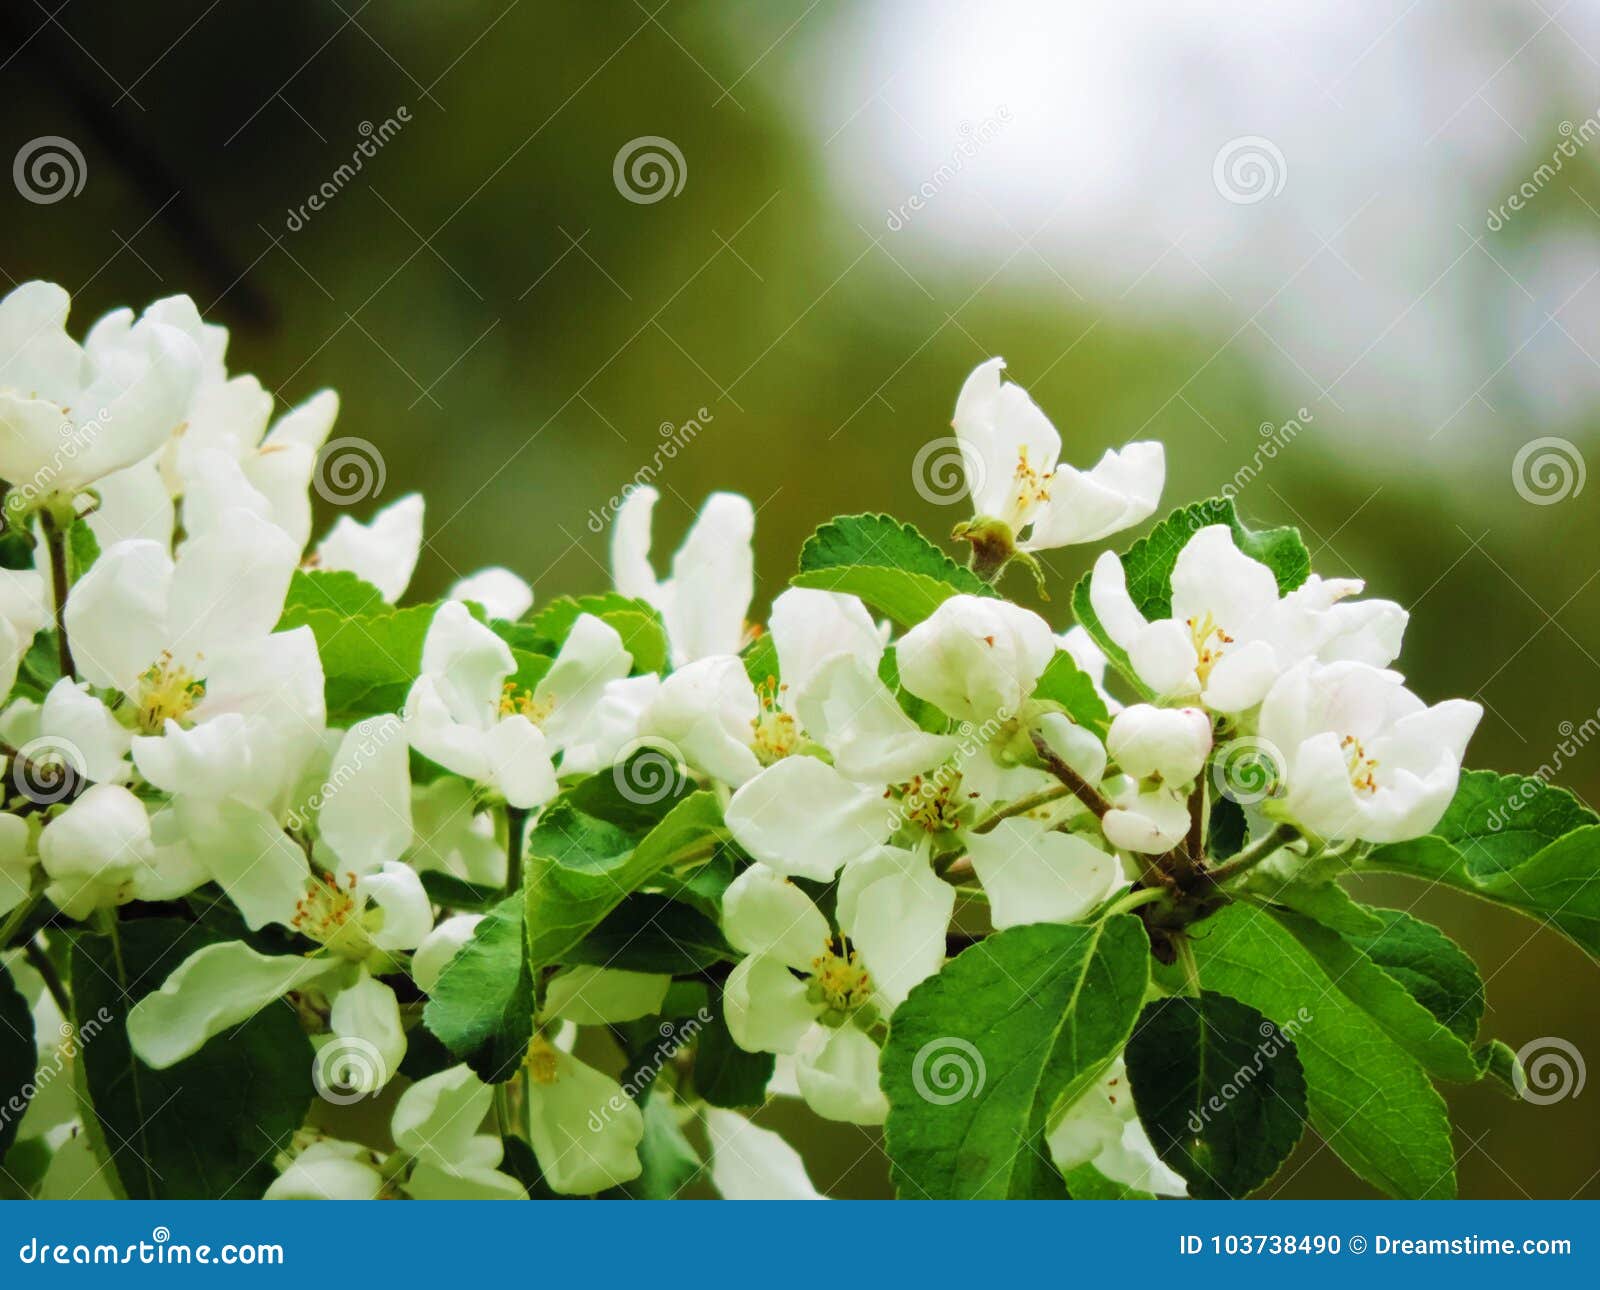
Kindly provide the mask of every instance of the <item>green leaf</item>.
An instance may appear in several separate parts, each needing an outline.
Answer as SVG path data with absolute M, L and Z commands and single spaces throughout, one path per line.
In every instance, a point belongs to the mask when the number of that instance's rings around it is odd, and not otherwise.
M 1273 914 L 1237 903 L 1209 918 L 1192 941 L 1203 988 L 1236 998 L 1262 1013 L 1293 1039 L 1306 1077 L 1309 1121 L 1341 1158 L 1362 1177 L 1392 1195 L 1407 1198 L 1449 1198 L 1455 1193 L 1454 1163 L 1447 1109 L 1421 1066 L 1365 1010 L 1344 995 L 1328 972 Z
M 1306 1081 L 1294 1044 L 1256 1009 L 1226 996 L 1203 990 L 1198 998 L 1174 996 L 1147 1004 L 1126 1048 L 1126 1066 L 1138 1114 L 1159 1157 L 1188 1183 L 1189 1195 L 1203 1199 L 1241 1198 L 1270 1180 L 1301 1138 L 1306 1114 Z
M 4 1160 L 17 1135 L 29 1097 L 37 1064 L 37 1053 L 32 1012 L 26 999 L 18 989 L 9 970 L 0 964 L 0 1162 Z
M 1255 889 L 1262 891 L 1271 903 L 1283 906 L 1312 920 L 1342 935 L 1358 937 L 1370 937 L 1382 933 L 1387 925 L 1376 911 L 1358 902 L 1336 881 L 1281 883 L 1275 880 L 1264 879 Z
M 1058 703 L 1073 720 L 1103 738 L 1109 726 L 1110 714 L 1092 679 L 1080 669 L 1070 654 L 1060 649 L 1049 662 L 1036 687 L 1032 698 Z
M 284 617 L 295 611 L 327 610 L 347 617 L 388 612 L 390 608 L 380 590 L 354 573 L 346 570 L 297 569 L 293 575 L 285 598 Z
M 633 674 L 663 671 L 668 661 L 668 644 L 664 626 L 658 612 L 645 601 L 612 592 L 602 594 L 559 598 L 544 607 L 528 622 L 513 624 L 496 619 L 489 625 L 515 649 L 552 655 L 556 654 L 579 617 L 586 613 L 595 616 L 618 632 L 633 658 Z
M 1365 911 L 1381 924 L 1381 930 L 1370 934 L 1346 933 L 1347 938 L 1393 978 L 1443 1025 L 1468 1045 L 1475 1043 L 1486 1005 L 1484 985 L 1473 959 L 1441 930 L 1400 910 L 1367 907 Z
M 711 1021 L 700 1030 L 696 1041 L 693 1066 L 693 1085 L 702 1099 L 713 1106 L 735 1108 L 759 1106 L 765 1101 L 767 1088 L 776 1067 L 773 1054 L 747 1052 L 736 1045 L 727 1027 L 721 993 L 718 989 L 710 1000 Z
M 99 543 L 89 525 L 81 521 L 72 523 L 67 535 L 67 564 L 70 584 L 74 584 L 86 574 L 98 558 L 100 553 Z
M 504 893 L 500 887 L 475 884 L 455 875 L 440 870 L 428 870 L 419 874 L 422 885 L 432 903 L 454 910 L 477 912 L 487 911 L 503 899 Z
M 1066 1171 L 1063 1175 L 1069 1197 L 1076 1200 L 1155 1200 L 1153 1193 L 1130 1187 L 1107 1178 L 1092 1164 L 1083 1164 Z
M 462 946 L 443 971 L 423 1012 L 424 1025 L 459 1059 L 466 1061 L 483 1080 L 490 1083 L 508 1081 L 520 1068 L 531 1040 L 534 1011 L 533 979 L 526 954 L 522 897 L 516 895 L 495 906 L 476 927 L 471 940 Z
M 84 1080 L 122 1188 L 131 1199 L 257 1199 L 276 1175 L 273 1159 L 302 1125 L 312 1098 L 312 1048 L 291 1005 L 274 1001 L 241 1026 L 214 1037 L 194 1056 L 166 1070 L 152 1070 L 131 1054 L 126 1035 L 126 1012 L 140 998 L 160 986 L 172 968 L 201 946 L 195 925 L 176 919 L 146 919 L 120 922 L 115 939 L 83 933 L 75 938 L 70 960 L 70 978 Z
M 297 606 L 287 609 L 279 623 L 280 630 L 309 625 L 314 635 L 323 664 L 329 725 L 342 726 L 369 716 L 399 711 L 420 670 L 423 641 L 438 605 L 430 603 L 381 613 L 349 615 L 334 609 Z
M 1054 1111 L 1084 1090 L 1124 1045 L 1138 1015 L 1148 981 L 1149 944 L 1141 923 L 1120 915 L 1094 926 L 1039 924 L 1010 928 L 970 947 L 914 989 L 892 1018 L 890 1037 L 881 1059 L 882 1083 L 892 1107 L 884 1130 L 899 1194 L 909 1198 L 962 1199 L 1021 1197 L 1064 1193 L 1060 1178 L 1049 1161 L 1044 1132 Z
M 1199 529 L 1220 523 L 1230 527 L 1239 550 L 1271 569 L 1283 594 L 1302 584 L 1310 572 L 1310 557 L 1297 529 L 1288 526 L 1256 531 L 1246 527 L 1238 518 L 1232 499 L 1215 498 L 1175 510 L 1121 556 L 1130 597 L 1146 620 L 1166 619 L 1171 615 L 1171 575 L 1180 551 Z M 1127 655 L 1110 640 L 1095 614 L 1089 596 L 1091 575 L 1083 575 L 1072 594 L 1073 615 L 1120 668 L 1127 670 Z
M 669 1200 L 677 1198 L 681 1191 L 698 1176 L 704 1164 L 698 1152 L 685 1136 L 677 1118 L 671 1098 L 662 1090 L 652 1089 L 640 1106 L 644 1124 L 644 1136 L 638 1148 L 642 1171 L 639 1177 L 617 1189 L 621 1197 L 651 1200 Z
M 779 680 L 781 670 L 775 643 L 770 633 L 763 632 L 747 645 L 741 656 L 747 674 L 753 686 L 760 687 Z
M 735 961 L 738 956 L 726 942 L 717 924 L 697 909 L 664 896 L 637 892 L 629 895 L 580 942 L 566 952 L 563 962 L 614 968 L 638 972 L 683 975 L 702 971 L 716 963 Z
M 537 967 L 558 963 L 629 894 L 666 868 L 696 858 L 707 858 L 714 843 L 726 836 L 718 800 L 712 792 L 698 791 L 682 798 L 644 838 L 582 813 L 565 796 L 548 806 L 527 840 L 525 878 L 526 918 L 530 960 Z
M 1600 957 L 1600 824 L 1584 824 L 1529 854 L 1523 854 L 1540 833 L 1525 831 L 1506 841 L 1483 833 L 1456 833 L 1455 842 L 1436 835 L 1378 847 L 1355 865 L 1358 869 L 1398 873 L 1453 887 L 1474 896 L 1522 912 L 1558 930 L 1594 958 Z
M 1501 774 L 1490 770 L 1465 770 L 1445 815 L 1431 833 L 1472 856 L 1476 873 L 1509 870 L 1575 829 L 1600 823 L 1600 817 L 1581 804 L 1569 790 L 1547 784 L 1537 777 Z
M 791 580 L 792 585 L 854 594 L 904 627 L 921 622 L 949 597 L 960 593 L 989 596 L 997 594 L 992 588 L 933 544 L 912 526 L 880 513 L 838 517 L 816 530 L 802 547 L 798 572 Z
M 660 749 L 644 745 L 636 749 L 621 762 L 586 778 L 567 791 L 567 801 L 579 812 L 626 830 L 644 832 L 655 826 L 695 787 L 693 783 L 670 756 Z

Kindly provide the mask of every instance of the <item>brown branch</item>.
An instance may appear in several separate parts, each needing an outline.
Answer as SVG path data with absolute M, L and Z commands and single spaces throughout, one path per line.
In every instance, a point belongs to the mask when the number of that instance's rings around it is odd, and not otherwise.
M 1038 730 L 1030 731 L 1030 737 L 1039 756 L 1048 770 L 1098 818 L 1102 819 L 1113 808 L 1111 803 L 1058 755 L 1050 747 Z

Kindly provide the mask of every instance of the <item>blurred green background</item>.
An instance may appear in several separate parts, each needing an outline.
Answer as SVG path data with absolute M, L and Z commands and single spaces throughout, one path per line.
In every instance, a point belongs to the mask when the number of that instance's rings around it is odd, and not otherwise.
M 529 3 L 314 0 L 117 5 L 6 6 L 4 155 L 44 135 L 68 138 L 85 159 L 81 192 L 44 205 L 0 186 L 4 284 L 45 276 L 71 288 L 79 326 L 111 307 L 183 291 L 232 332 L 230 368 L 256 372 L 286 407 L 327 385 L 344 398 L 339 429 L 379 445 L 387 477 L 379 502 L 424 489 L 429 539 L 412 593 L 428 596 L 479 565 L 504 562 L 532 581 L 541 600 L 606 583 L 606 537 L 589 520 L 654 453 L 665 428 L 698 418 L 707 426 L 659 475 L 658 553 L 668 552 L 706 491 L 735 488 L 758 505 L 759 617 L 814 526 L 837 512 L 888 509 L 941 539 L 963 511 L 919 492 L 912 461 L 946 426 L 962 377 L 996 353 L 1057 423 L 1073 463 L 1137 436 L 1166 441 L 1171 504 L 1213 494 L 1254 461 L 1238 503 L 1253 522 L 1300 524 L 1322 574 L 1353 574 L 1415 610 L 1402 665 L 1423 697 L 1474 696 L 1487 707 L 1473 759 L 1509 771 L 1552 764 L 1587 801 L 1600 800 L 1600 749 L 1582 746 L 1600 703 L 1599 489 L 1573 490 L 1593 449 L 1600 384 L 1600 142 L 1584 151 L 1600 89 L 1600 16 L 1583 4 L 1550 17 L 1533 4 L 1247 6 L 980 4 Z M 1527 920 L 1396 881 L 1368 893 L 1436 921 L 1474 951 L 1489 985 L 1488 1031 L 1517 1047 L 1545 1035 L 1600 1053 L 1600 975 L 1573 947 Z M 1600 1098 L 1592 1091 L 1539 1107 L 1475 1089 L 1450 1093 L 1466 1196 L 1600 1197 Z M 872 1136 L 774 1106 L 833 1195 L 885 1195 L 887 1174 Z M 681 189 L 652 202 L 629 201 L 613 177 L 618 151 L 645 135 L 671 141 Z M 1279 1176 L 1284 1196 L 1368 1194 L 1314 1139 Z M 1519 450 L 1552 436 L 1570 471 L 1558 501 L 1529 489 Z M 1049 618 L 1064 627 L 1065 593 L 1094 551 L 1051 553 Z M 1267 427 L 1305 423 L 1271 461 L 1256 456 Z M 339 180 L 369 130 L 388 141 Z M 1256 179 L 1227 165 L 1241 149 L 1261 163 Z M 323 210 L 300 209 L 331 182 Z

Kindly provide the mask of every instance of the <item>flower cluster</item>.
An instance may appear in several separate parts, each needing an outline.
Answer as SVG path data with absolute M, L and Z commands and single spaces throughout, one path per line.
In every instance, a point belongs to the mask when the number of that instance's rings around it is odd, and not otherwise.
M 651 559 L 653 488 L 628 493 L 612 521 L 612 590 L 535 608 L 534 590 L 504 567 L 463 577 L 440 602 L 402 605 L 425 536 L 423 499 L 410 495 L 314 539 L 311 498 L 339 406 L 329 391 L 279 415 L 258 381 L 226 370 L 227 335 L 182 296 L 104 317 L 75 342 L 60 288 L 30 282 L 0 301 L 0 474 L 8 484 L 0 549 L 0 740 L 9 771 L 0 830 L 0 985 L 68 1014 L 106 947 L 118 963 L 158 942 L 126 980 L 119 1027 L 144 1068 L 240 1069 L 213 1097 L 289 1106 L 282 1134 L 242 1176 L 270 1197 L 518 1197 L 706 1184 L 728 1196 L 817 1196 L 795 1149 L 735 1109 L 793 1096 L 827 1119 L 883 1126 L 902 1195 L 1050 1193 L 1018 1179 L 1046 1155 L 1071 1194 L 1242 1194 L 1262 1184 L 1296 1139 L 1258 1105 L 1214 1117 L 1216 1141 L 1167 1131 L 1175 1038 L 1153 1066 L 1140 1039 L 1181 1022 L 1164 1004 L 1184 999 L 1214 1027 L 1295 1009 L 1198 951 L 1197 926 L 1325 966 L 1343 952 L 1376 966 L 1395 919 L 1345 897 L 1337 879 L 1366 865 L 1429 875 L 1410 842 L 1461 843 L 1462 756 L 1482 710 L 1465 699 L 1425 704 L 1394 669 L 1408 615 L 1349 579 L 1319 579 L 1292 529 L 1253 532 L 1221 501 L 1178 510 L 1125 554 L 1102 551 L 1070 599 L 1076 623 L 1054 621 L 999 594 L 1013 563 L 1042 576 L 1036 551 L 1100 542 L 1153 516 L 1165 481 L 1161 445 L 1134 442 L 1083 471 L 1064 462 L 1058 430 L 995 358 L 966 379 L 953 418 L 975 513 L 951 535 L 971 548 L 967 566 L 887 516 L 844 517 L 820 529 L 758 626 L 751 504 L 713 494 L 661 577 Z M 86 1044 L 89 1100 L 33 1107 L 23 1130 L 57 1150 L 37 1189 L 57 1195 L 84 1171 L 67 1146 L 117 1108 Z M 256 1030 L 284 1022 L 305 1058 L 289 1089 L 259 1089 Z M 1304 1087 L 1328 1076 L 1285 1039 L 1272 1058 L 1277 1101 L 1318 1123 Z M 946 1041 L 975 1060 L 969 1097 L 930 1089 L 928 1051 Z M 1379 965 L 1386 1020 L 1425 1007 Z M 366 1097 L 385 1097 L 386 1124 L 339 1113 Z M 1227 1150 L 1256 1133 L 1256 1173 Z M 1505 1077 L 1498 1050 L 1460 1059 Z M 1568 829 L 1599 827 L 1573 804 Z

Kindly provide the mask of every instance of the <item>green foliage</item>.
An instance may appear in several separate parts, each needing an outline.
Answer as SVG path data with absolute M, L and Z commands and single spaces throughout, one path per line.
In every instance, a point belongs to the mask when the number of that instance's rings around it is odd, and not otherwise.
M 195 925 L 174 918 L 123 921 L 115 938 L 81 933 L 71 949 L 70 976 L 83 1076 L 93 1113 L 105 1132 L 96 1134 L 122 1191 L 132 1199 L 257 1198 L 276 1175 L 273 1159 L 304 1121 L 311 1098 L 312 1049 L 291 1006 L 272 1002 L 241 1026 L 210 1040 L 196 1055 L 166 1070 L 153 1070 L 131 1054 L 126 1033 L 126 1013 L 138 999 L 158 987 L 171 969 L 202 944 Z
M 299 569 L 294 572 L 285 598 L 284 613 L 324 610 L 346 616 L 385 613 L 391 608 L 378 588 L 352 572 L 344 570 Z
M 1420 1063 L 1360 1005 L 1346 995 L 1333 975 L 1274 914 L 1237 903 L 1212 916 L 1192 942 L 1203 988 L 1235 998 L 1259 1011 L 1292 1038 L 1305 1072 L 1309 1122 L 1353 1171 L 1391 1195 L 1404 1198 L 1448 1198 L 1455 1193 L 1454 1161 L 1447 1110 Z
M 314 634 L 324 670 L 329 725 L 347 725 L 367 717 L 399 711 L 420 670 L 423 641 L 438 605 L 430 603 L 396 610 L 357 613 L 302 602 L 288 605 L 277 626 L 280 631 L 308 625 Z M 321 592 L 326 597 L 345 592 L 355 596 L 344 583 Z
M 735 1044 L 726 1024 L 721 995 L 717 990 L 710 1001 L 711 1021 L 702 1028 L 697 1038 L 693 1068 L 693 1082 L 696 1092 L 710 1105 L 728 1108 L 753 1107 L 765 1102 L 767 1088 L 776 1067 L 773 1054 L 746 1052 Z
M 547 807 L 526 843 L 525 888 L 528 953 L 535 968 L 561 962 L 630 893 L 670 866 L 708 858 L 715 843 L 725 835 L 719 802 L 712 792 L 698 791 L 681 798 L 658 824 L 642 837 L 579 811 L 566 796 Z
M 1301 1138 L 1306 1110 L 1305 1078 L 1294 1044 L 1253 1008 L 1234 999 L 1207 991 L 1196 998 L 1173 996 L 1146 1005 L 1126 1049 L 1126 1067 L 1141 1121 L 1160 1158 L 1187 1181 L 1189 1195 L 1206 1200 L 1247 1196 L 1271 1178 Z
M 1094 926 L 1039 924 L 1010 928 L 967 949 L 915 988 L 895 1013 L 881 1063 L 883 1087 L 892 1105 L 885 1131 L 899 1195 L 909 1198 L 967 1199 L 1065 1195 L 1061 1177 L 1050 1163 L 1044 1134 L 1053 1113 L 1084 1091 L 1122 1048 L 1140 1011 L 1148 980 L 1149 946 L 1141 923 L 1119 915 Z
M 938 548 L 909 524 L 878 513 L 839 517 L 818 528 L 804 544 L 792 585 L 854 594 L 904 627 L 920 622 L 954 594 L 997 595 L 991 587 Z
M 563 962 L 643 972 L 677 975 L 692 974 L 737 957 L 714 921 L 694 907 L 661 895 L 637 892 L 627 895 L 587 936 L 564 954 Z
M 1033 694 L 1034 699 L 1057 703 L 1076 723 L 1085 727 L 1103 739 L 1110 723 L 1110 715 L 1105 702 L 1096 689 L 1093 680 L 1079 668 L 1072 656 L 1064 650 L 1059 650 L 1053 657 L 1042 674 Z
M 495 906 L 476 927 L 472 937 L 449 962 L 437 982 L 423 1014 L 424 1024 L 457 1058 L 466 1061 L 485 1082 L 505 1082 L 520 1069 L 531 1039 L 534 1010 L 533 979 L 525 949 L 523 900 L 516 895 Z
M 1404 874 L 1451 887 L 1529 915 L 1558 930 L 1596 959 L 1600 959 L 1600 885 L 1594 878 L 1600 863 L 1600 821 L 1564 790 L 1551 787 L 1534 778 L 1477 771 L 1465 773 L 1449 810 L 1430 836 L 1375 848 L 1358 867 Z
M 513 624 L 497 619 L 490 624 L 513 648 L 551 655 L 557 653 L 579 617 L 585 613 L 593 615 L 616 630 L 632 656 L 634 674 L 664 671 L 668 661 L 668 644 L 664 626 L 657 611 L 645 601 L 611 592 L 558 599 L 541 608 L 529 621 Z

